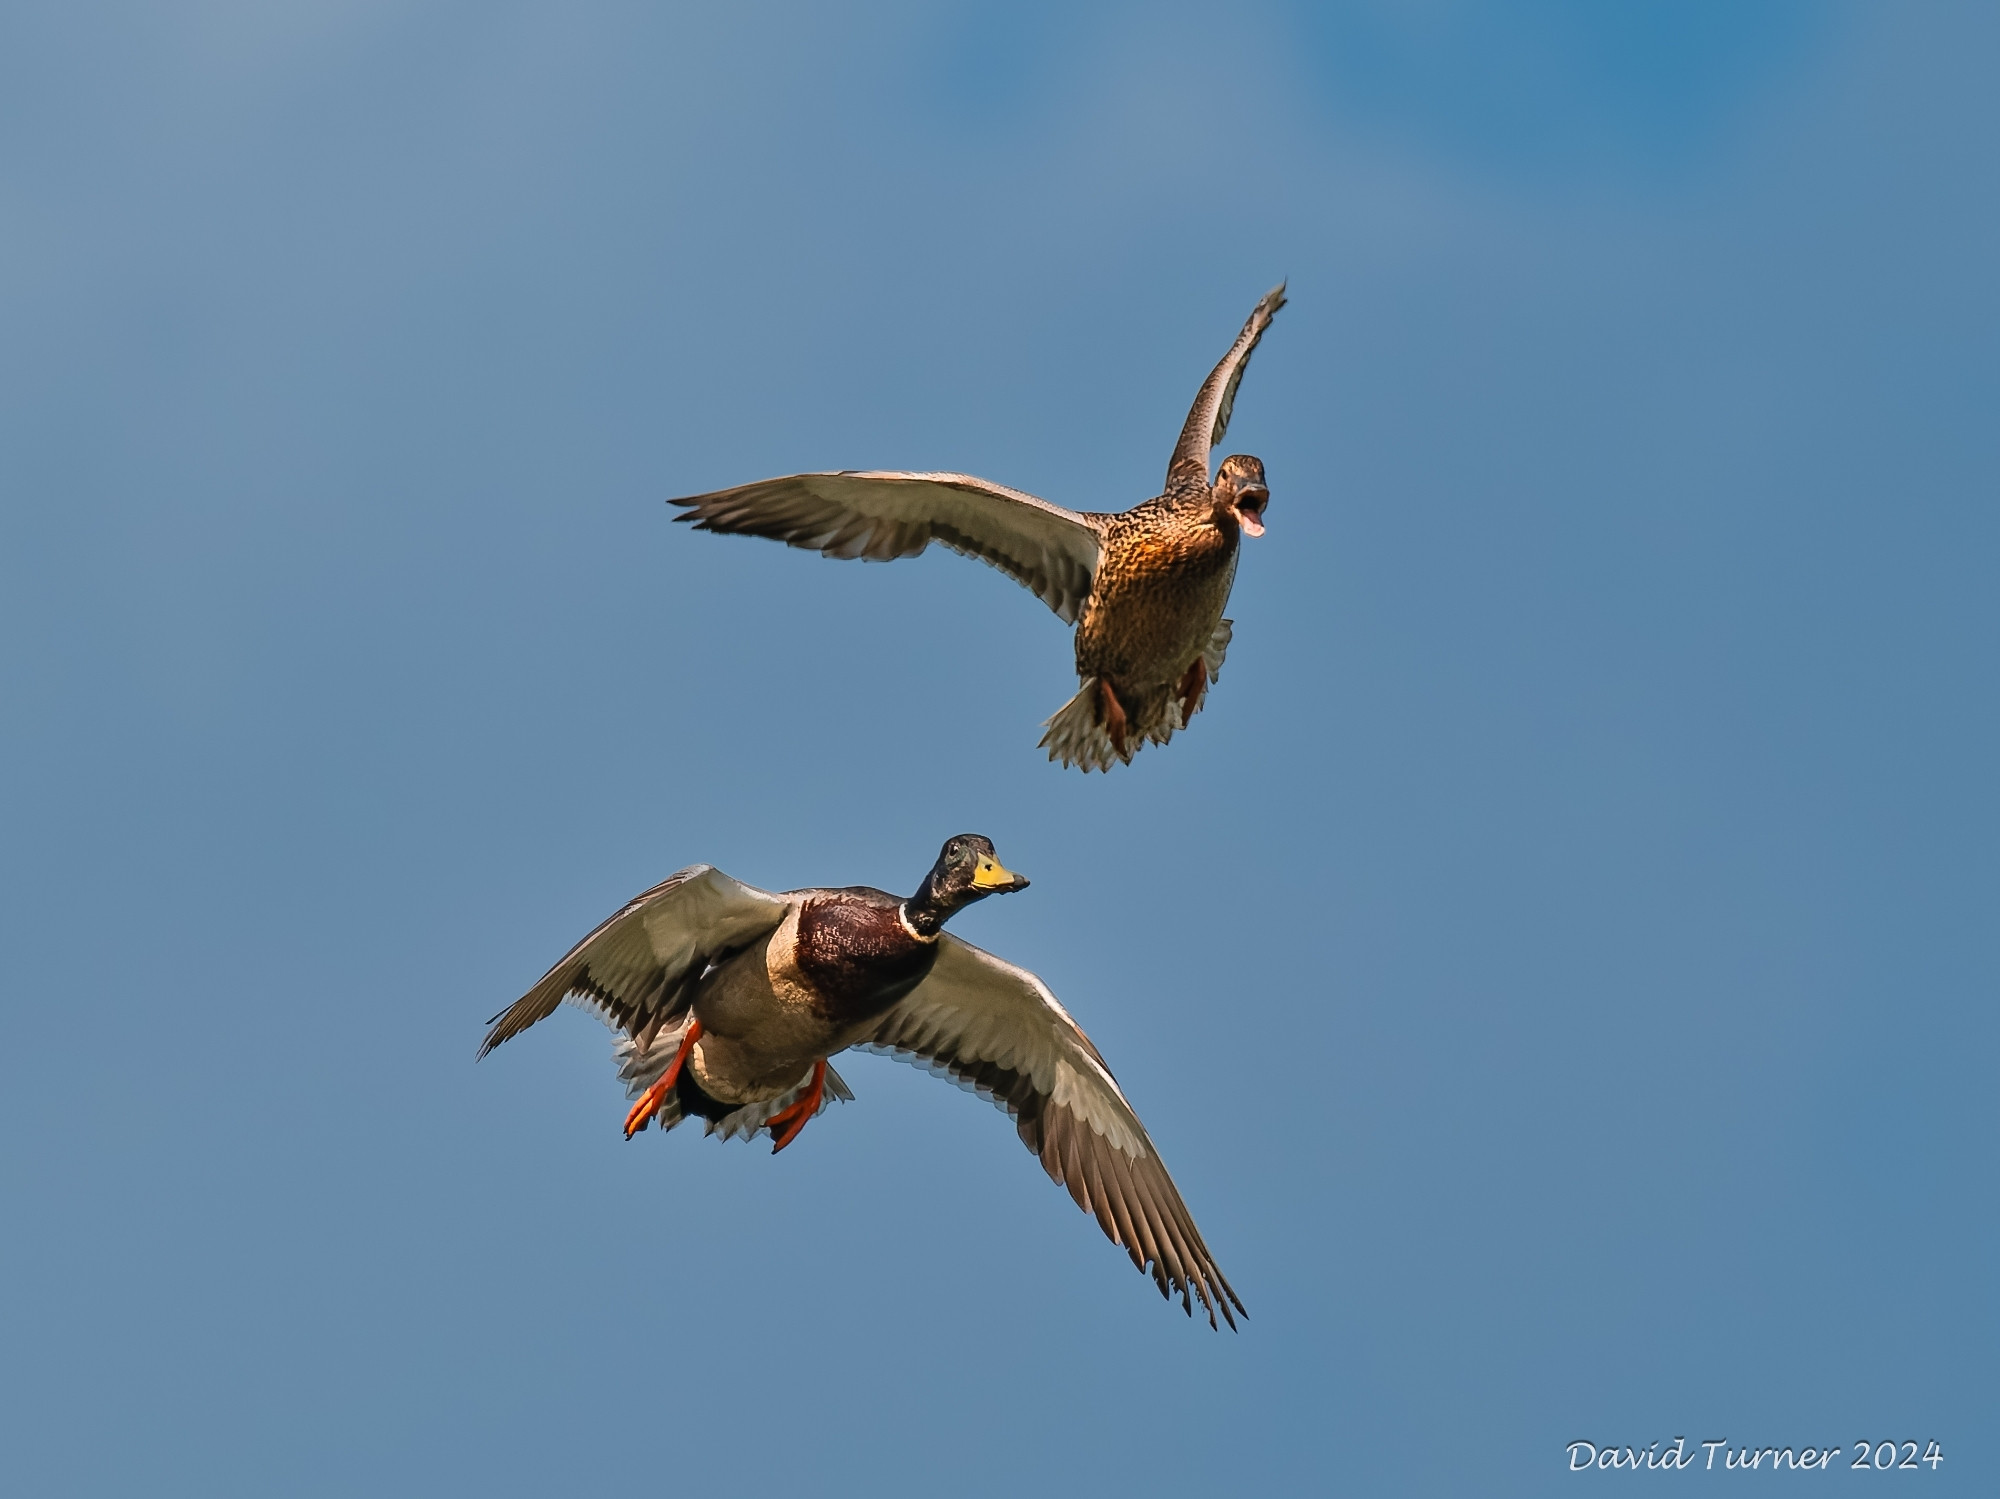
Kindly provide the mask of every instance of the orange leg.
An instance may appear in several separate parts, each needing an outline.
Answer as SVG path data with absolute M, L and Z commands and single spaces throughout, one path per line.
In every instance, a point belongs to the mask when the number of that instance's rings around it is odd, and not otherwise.
M 1121 759 L 1129 761 L 1131 757 L 1127 747 L 1128 722 L 1126 713 L 1109 680 L 1099 679 L 1101 717 L 1114 748 Z
M 815 1115 L 822 1101 L 827 1064 L 823 1058 L 814 1063 L 810 1086 L 798 1100 L 772 1116 L 767 1125 L 776 1137 L 773 1154 L 782 1150 L 792 1142 Z
M 629 1139 L 644 1127 L 661 1107 L 671 1089 L 675 1086 L 694 1044 L 702 1033 L 701 1022 L 691 1019 L 673 1059 L 660 1079 L 643 1093 L 628 1114 L 624 1126 L 625 1137 Z
M 1179 687 L 1178 695 L 1181 703 L 1183 725 L 1189 722 L 1202 705 L 1208 683 L 1208 677 L 1205 658 L 1198 655 L 1185 673 Z

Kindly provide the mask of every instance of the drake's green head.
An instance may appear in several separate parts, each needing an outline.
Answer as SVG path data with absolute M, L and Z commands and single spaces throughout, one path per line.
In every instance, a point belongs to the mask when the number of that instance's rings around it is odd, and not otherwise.
M 954 913 L 992 894 L 1012 893 L 1027 888 L 1029 881 L 1000 865 L 991 840 L 979 834 L 961 834 L 947 841 L 916 894 L 904 903 L 905 918 L 914 930 L 927 937 L 934 935 Z

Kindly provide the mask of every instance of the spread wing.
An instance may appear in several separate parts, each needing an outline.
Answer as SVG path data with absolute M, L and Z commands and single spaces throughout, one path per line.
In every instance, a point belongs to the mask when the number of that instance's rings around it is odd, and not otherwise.
M 1277 312 L 1286 303 L 1286 286 L 1283 282 L 1260 300 L 1232 346 L 1200 389 L 1186 421 L 1168 469 L 1168 489 L 1191 480 L 1205 487 L 1210 483 L 1211 449 L 1223 441 L 1233 410 L 1236 394 L 1252 353 Z
M 493 1019 L 479 1056 L 551 1014 L 568 995 L 588 998 L 614 1025 L 648 1044 L 661 1023 L 678 1012 L 686 991 L 710 963 L 779 927 L 789 907 L 786 899 L 744 884 L 709 866 L 699 865 L 682 870 L 635 898 L 591 932 L 521 998 Z
M 883 561 L 920 554 L 932 540 L 996 566 L 1035 593 L 1067 623 L 1074 623 L 1090 590 L 1098 560 L 1101 517 L 1070 511 L 1025 493 L 970 476 L 952 473 L 834 472 L 786 476 L 668 502 L 688 511 L 677 518 L 702 530 L 759 535 L 838 558 Z
M 1178 1291 L 1191 1315 L 1190 1294 L 1201 1301 L 1213 1327 L 1217 1313 L 1233 1328 L 1243 1305 L 1219 1271 L 1149 1137 L 1094 1046 L 1038 977 L 946 933 L 930 976 L 884 1016 L 862 1046 L 916 1062 L 988 1096 L 1017 1120 L 1018 1133 L 1048 1172 L 1143 1270 L 1149 1268 L 1164 1297 Z

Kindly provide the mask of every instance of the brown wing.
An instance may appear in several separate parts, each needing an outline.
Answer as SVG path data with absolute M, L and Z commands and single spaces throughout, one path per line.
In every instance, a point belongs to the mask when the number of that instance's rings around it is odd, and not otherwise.
M 1210 481 L 1211 449 L 1223 441 L 1233 410 L 1235 396 L 1254 349 L 1277 312 L 1286 302 L 1284 282 L 1261 298 L 1232 346 L 1199 390 L 1169 464 L 1167 489 L 1192 481 L 1206 487 Z
M 479 1057 L 550 1014 L 570 995 L 584 996 L 625 1033 L 652 1039 L 652 1030 L 682 1007 L 686 990 L 711 961 L 774 930 L 784 920 L 789 903 L 783 898 L 741 883 L 708 865 L 686 868 L 638 896 L 585 937 L 526 994 L 494 1018 Z
M 1191 1296 L 1201 1301 L 1213 1327 L 1218 1313 L 1233 1328 L 1243 1305 L 1219 1271 L 1146 1132 L 1093 1045 L 1038 977 L 946 933 L 930 976 L 886 1014 L 862 1047 L 913 1060 L 990 1097 L 1016 1119 L 1019 1135 L 1048 1172 L 1143 1271 L 1149 1268 L 1164 1297 L 1178 1291 L 1191 1315 Z
M 883 561 L 920 554 L 932 540 L 996 566 L 1035 593 L 1067 623 L 1075 622 L 1089 593 L 1098 559 L 1100 517 L 1063 509 L 1031 495 L 970 476 L 951 473 L 835 472 L 796 474 L 668 502 L 688 510 L 678 518 L 702 530 L 759 535 L 838 558 Z

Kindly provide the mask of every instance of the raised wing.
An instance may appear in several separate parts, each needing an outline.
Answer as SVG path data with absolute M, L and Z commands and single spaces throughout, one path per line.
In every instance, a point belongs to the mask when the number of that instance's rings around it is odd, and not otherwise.
M 946 933 L 930 976 L 887 1013 L 863 1045 L 927 1067 L 989 1097 L 1016 1119 L 1019 1135 L 1049 1173 L 1143 1271 L 1149 1268 L 1164 1297 L 1178 1291 L 1191 1315 L 1191 1296 L 1200 1300 L 1213 1327 L 1218 1313 L 1233 1328 L 1242 1303 L 1219 1272 L 1152 1142 L 1093 1045 L 1039 978 Z
M 1099 555 L 1100 517 L 1066 510 L 1028 494 L 970 476 L 951 473 L 835 472 L 797 474 L 668 502 L 688 510 L 678 518 L 702 530 L 760 535 L 837 558 L 883 561 L 920 554 L 932 540 L 996 566 L 1035 593 L 1067 623 L 1075 623 L 1090 590 Z
M 1169 490 L 1191 481 L 1206 487 L 1210 482 L 1211 449 L 1223 441 L 1233 410 L 1236 393 L 1255 347 L 1277 312 L 1286 302 L 1286 283 L 1282 283 L 1261 298 L 1231 348 L 1198 391 L 1169 465 L 1167 484 Z
M 706 864 L 686 868 L 634 899 L 590 933 L 521 998 L 494 1018 L 479 1056 L 551 1014 L 565 998 L 575 994 L 591 1001 L 614 1025 L 648 1044 L 660 1025 L 685 1004 L 686 992 L 712 961 L 769 933 L 782 923 L 789 905 L 784 898 L 741 883 Z

